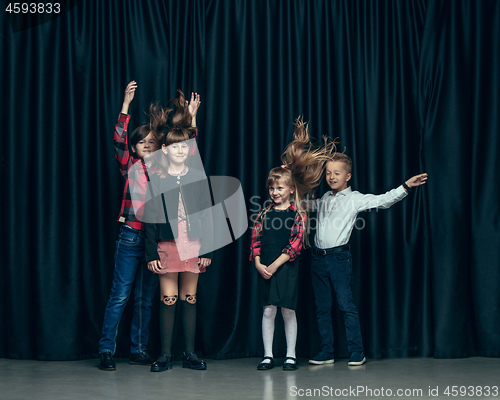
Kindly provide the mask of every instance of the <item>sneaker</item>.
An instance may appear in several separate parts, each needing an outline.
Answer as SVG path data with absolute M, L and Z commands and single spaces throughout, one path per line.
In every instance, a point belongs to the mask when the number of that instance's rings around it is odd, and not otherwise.
M 348 362 L 348 365 L 351 366 L 358 366 L 363 364 L 366 362 L 366 358 L 362 352 L 353 352 Z
M 111 353 L 107 352 L 100 354 L 100 363 L 99 367 L 101 370 L 108 371 L 114 371 L 116 370 L 116 366 Z
M 130 357 L 129 362 L 130 364 L 139 365 L 149 365 L 153 364 L 154 360 L 152 358 L 146 351 L 142 351 L 142 352 L 135 354 L 131 354 Z
M 311 364 L 317 365 L 328 364 L 332 364 L 334 363 L 334 359 L 333 354 L 320 351 L 316 356 L 309 360 L 310 365 Z

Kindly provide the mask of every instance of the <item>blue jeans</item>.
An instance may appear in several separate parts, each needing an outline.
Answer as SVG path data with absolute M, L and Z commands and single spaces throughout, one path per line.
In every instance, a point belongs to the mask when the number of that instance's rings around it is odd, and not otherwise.
M 318 325 L 321 341 L 321 349 L 322 351 L 333 355 L 333 347 L 334 339 L 332 315 L 332 306 L 333 302 L 332 293 L 332 287 L 337 298 L 337 302 L 345 323 L 347 343 L 349 352 L 362 352 L 363 349 L 359 319 L 357 310 L 353 300 L 352 289 L 352 281 L 353 277 L 352 268 L 352 257 L 350 251 L 343 251 L 324 256 L 318 255 L 313 253 L 311 269 L 312 275 L 312 285 L 314 290 Z
M 122 225 L 116 245 L 115 256 L 115 268 L 111 291 L 106 307 L 101 338 L 99 344 L 99 353 L 108 352 L 114 354 L 116 347 L 116 339 L 119 322 L 131 291 L 132 286 L 135 280 L 134 307 L 134 314 L 131 329 L 131 353 L 135 354 L 146 350 L 148 341 L 152 298 L 155 292 L 158 281 L 157 275 L 148 270 L 144 261 L 145 244 L 144 239 L 144 232 Z

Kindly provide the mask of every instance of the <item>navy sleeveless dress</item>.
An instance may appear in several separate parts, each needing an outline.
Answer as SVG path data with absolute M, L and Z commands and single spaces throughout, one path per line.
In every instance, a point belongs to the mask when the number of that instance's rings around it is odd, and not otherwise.
M 261 306 L 273 305 L 279 307 L 283 307 L 295 310 L 297 306 L 298 280 L 298 258 L 291 262 L 289 261 L 279 267 L 275 274 L 269 279 L 264 279 L 259 273 L 259 293 Z M 289 209 L 285 210 L 280 210 L 272 209 L 266 213 L 262 222 L 262 234 L 261 241 L 260 260 L 262 264 L 268 266 L 282 254 L 283 250 L 289 243 L 291 233 L 291 229 L 294 223 L 296 212 Z

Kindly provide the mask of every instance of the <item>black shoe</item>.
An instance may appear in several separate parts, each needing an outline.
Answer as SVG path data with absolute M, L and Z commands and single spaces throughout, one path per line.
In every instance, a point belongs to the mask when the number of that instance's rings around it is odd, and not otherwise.
M 108 371 L 114 371 L 116 370 L 116 366 L 114 360 L 113 362 L 113 357 L 111 353 L 105 352 L 107 353 L 101 353 L 100 356 L 100 363 L 99 367 L 101 370 Z
M 131 353 L 129 362 L 130 364 L 139 365 L 151 365 L 154 361 L 150 355 L 145 351 L 136 354 L 132 354 Z
M 188 368 L 196 370 L 204 370 L 208 369 L 206 364 L 203 360 L 199 359 L 198 358 L 195 352 L 191 352 L 189 355 L 183 354 L 183 368 Z
M 283 370 L 286 371 L 291 371 L 296 370 L 298 369 L 297 362 L 296 358 L 290 357 L 286 357 L 285 361 L 283 365 Z M 289 360 L 291 361 L 288 361 Z
M 164 355 L 160 355 L 156 361 L 151 365 L 151 372 L 161 372 L 170 369 L 172 369 L 172 360 L 171 356 Z
M 257 366 L 257 370 L 269 370 L 274 368 L 274 359 L 271 357 L 267 356 L 265 357 L 264 357 L 261 363 Z M 262 362 L 267 359 L 271 360 L 270 361 L 269 363 Z

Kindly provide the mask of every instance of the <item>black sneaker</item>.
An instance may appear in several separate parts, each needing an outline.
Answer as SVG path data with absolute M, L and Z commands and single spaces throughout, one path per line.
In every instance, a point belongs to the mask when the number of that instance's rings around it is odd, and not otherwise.
M 366 361 L 366 357 L 365 359 L 364 353 L 360 352 L 353 352 L 348 362 L 348 365 L 351 366 L 358 366 L 364 364 Z
M 135 354 L 131 354 L 130 357 L 129 363 L 135 365 L 151 365 L 154 361 L 150 355 L 145 351 Z
M 326 364 L 332 364 L 334 363 L 334 359 L 333 354 L 320 351 L 316 356 L 309 360 L 309 364 L 319 365 Z
M 99 367 L 101 370 L 108 371 L 114 371 L 116 370 L 116 366 L 111 353 L 107 352 L 105 353 L 101 353 L 100 356 L 100 363 Z

